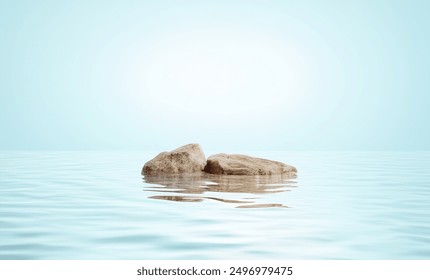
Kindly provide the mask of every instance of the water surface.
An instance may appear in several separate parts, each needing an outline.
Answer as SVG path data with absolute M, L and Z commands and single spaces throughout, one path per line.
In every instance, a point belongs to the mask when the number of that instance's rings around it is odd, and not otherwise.
M 430 259 L 430 152 L 424 152 L 253 152 L 248 154 L 283 161 L 298 168 L 298 178 L 275 176 L 244 177 L 203 175 L 143 178 L 140 174 L 142 164 L 157 153 L 148 152 L 1 152 L 0 157 L 0 259 Z

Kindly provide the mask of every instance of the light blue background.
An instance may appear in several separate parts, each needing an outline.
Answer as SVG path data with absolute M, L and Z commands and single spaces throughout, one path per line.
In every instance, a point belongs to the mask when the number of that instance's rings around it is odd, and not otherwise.
M 222 150 L 421 150 L 430 148 L 429 111 L 430 20 L 428 15 L 429 1 L 4 1 L 0 1 L 0 150 L 35 149 L 168 149 L 190 142 L 200 142 L 205 149 Z

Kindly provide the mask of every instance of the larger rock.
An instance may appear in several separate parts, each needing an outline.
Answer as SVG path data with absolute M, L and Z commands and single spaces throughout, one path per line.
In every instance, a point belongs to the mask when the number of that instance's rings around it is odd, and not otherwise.
M 158 155 L 154 158 L 146 163 L 145 164 L 142 170 L 142 175 L 150 175 L 171 174 L 188 173 L 201 172 L 206 164 L 206 158 L 199 144 L 189 144 L 178 148 L 170 152 L 163 152 Z
M 297 171 L 296 168 L 280 162 L 264 159 L 243 155 L 234 154 L 230 155 L 226 154 L 217 154 L 209 157 L 206 165 L 204 169 L 205 172 L 213 174 L 238 175 L 265 175 L 284 174 L 288 173 L 291 175 L 295 175 Z

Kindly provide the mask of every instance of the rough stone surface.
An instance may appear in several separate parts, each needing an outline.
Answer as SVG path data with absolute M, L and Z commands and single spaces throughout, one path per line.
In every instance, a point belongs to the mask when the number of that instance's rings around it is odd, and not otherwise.
M 217 154 L 209 157 L 206 165 L 204 169 L 205 172 L 213 174 L 236 175 L 266 175 L 283 174 L 288 173 L 291 175 L 295 175 L 297 171 L 295 167 L 287 165 L 283 163 L 275 161 L 264 159 L 243 155 L 234 154 L 230 155 L 226 154 Z
M 146 163 L 145 164 L 142 170 L 142 175 L 152 175 L 171 174 L 188 173 L 201 172 L 206 164 L 206 158 L 199 144 L 189 144 L 178 148 L 170 152 L 163 152 L 159 154 L 154 158 Z

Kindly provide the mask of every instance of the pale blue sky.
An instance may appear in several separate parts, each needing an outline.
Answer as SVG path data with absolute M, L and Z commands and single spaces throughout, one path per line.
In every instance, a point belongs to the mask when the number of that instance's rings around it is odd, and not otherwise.
M 199 142 L 207 150 L 410 150 L 430 149 L 430 70 L 430 25 L 428 1 L 4 1 L 0 1 L 0 150 L 37 149 L 121 149 L 163 150 L 191 142 Z

